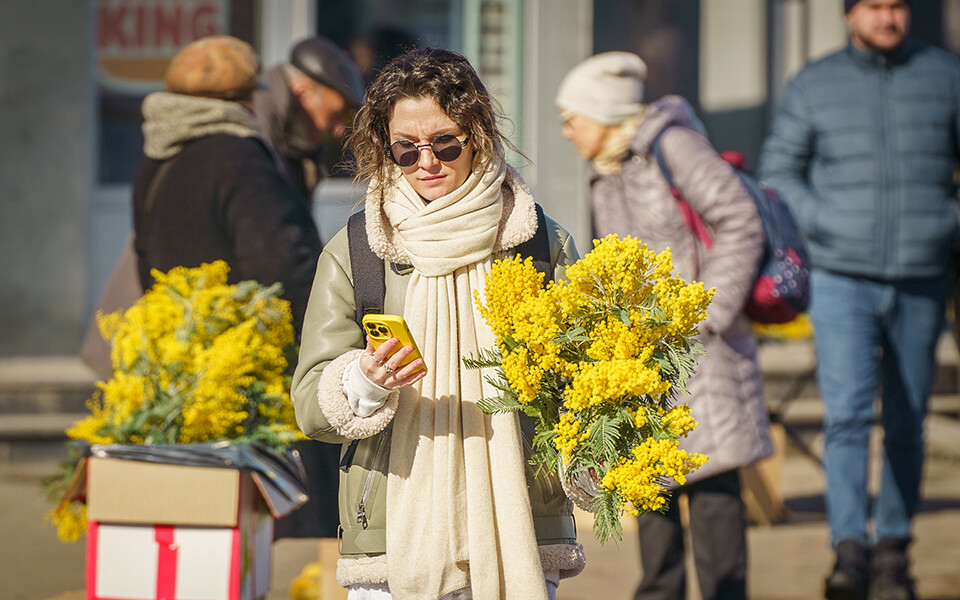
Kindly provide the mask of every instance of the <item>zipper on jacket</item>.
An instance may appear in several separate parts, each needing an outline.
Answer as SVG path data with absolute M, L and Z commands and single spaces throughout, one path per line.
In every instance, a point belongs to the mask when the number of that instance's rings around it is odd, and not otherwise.
M 362 529 L 367 529 L 368 521 L 366 514 L 366 505 L 373 484 L 373 480 L 376 474 L 389 436 L 385 432 L 379 436 L 378 444 L 374 455 L 374 459 L 367 474 L 361 493 L 357 508 L 357 512 L 356 523 L 361 525 Z

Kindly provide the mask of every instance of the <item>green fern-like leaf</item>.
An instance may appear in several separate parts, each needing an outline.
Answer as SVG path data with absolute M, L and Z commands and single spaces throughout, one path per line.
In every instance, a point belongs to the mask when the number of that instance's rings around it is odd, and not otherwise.
M 621 439 L 620 425 L 622 424 L 617 414 L 602 414 L 592 424 L 586 446 L 590 455 L 600 458 L 603 464 L 612 465 L 617 461 Z
M 463 364 L 469 369 L 491 368 L 500 366 L 502 357 L 498 349 L 494 348 L 479 349 L 476 358 L 472 354 L 462 358 Z
M 620 521 L 621 512 L 617 496 L 611 492 L 604 490 L 594 499 L 592 510 L 594 517 L 594 532 L 602 545 L 612 538 L 619 550 L 622 539 L 622 525 Z
M 590 338 L 585 335 L 586 329 L 581 326 L 577 326 L 560 333 L 552 340 L 555 344 L 560 345 L 572 344 L 590 341 Z
M 486 414 L 499 414 L 513 412 L 524 409 L 524 405 L 517 401 L 508 398 L 498 397 L 487 397 L 482 399 L 477 403 L 482 412 Z

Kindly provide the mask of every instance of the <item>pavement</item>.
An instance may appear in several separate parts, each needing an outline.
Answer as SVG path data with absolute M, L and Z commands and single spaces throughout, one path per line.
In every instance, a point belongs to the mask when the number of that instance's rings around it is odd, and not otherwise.
M 80 414 L 93 378 L 74 357 L 0 359 L 0 529 L 5 543 L 0 546 L 0 600 L 84 600 L 84 545 L 59 543 L 53 528 L 42 523 L 49 505 L 40 493 L 40 481 L 63 458 L 62 429 Z M 812 376 L 813 352 L 809 342 L 764 343 L 760 356 L 770 412 L 788 431 L 775 483 L 786 507 L 785 518 L 769 525 L 752 524 L 748 532 L 749 554 L 748 592 L 750 600 L 806 600 L 822 598 L 822 582 L 832 565 L 823 502 L 824 480 L 818 457 L 822 451 L 822 409 Z M 910 551 L 921 600 L 960 600 L 960 402 L 956 348 L 946 336 L 940 347 L 941 374 L 927 424 L 928 452 L 920 511 L 915 520 L 915 543 Z M 592 535 L 590 515 L 579 513 L 577 520 L 588 563 L 581 576 L 561 582 L 558 600 L 629 599 L 641 575 L 635 521 L 624 519 L 624 541 L 601 546 Z M 318 540 L 282 540 L 274 543 L 272 588 L 265 600 L 287 600 L 289 584 L 307 563 L 317 560 Z M 878 429 L 873 438 L 872 467 L 876 476 L 881 436 Z M 690 583 L 687 600 L 700 600 L 694 581 Z

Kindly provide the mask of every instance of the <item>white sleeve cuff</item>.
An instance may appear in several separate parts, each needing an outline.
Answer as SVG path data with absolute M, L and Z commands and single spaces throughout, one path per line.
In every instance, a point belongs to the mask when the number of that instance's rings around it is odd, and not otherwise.
M 358 359 L 345 369 L 342 376 L 342 385 L 350 407 L 354 414 L 359 417 L 367 417 L 371 415 L 386 403 L 391 390 L 378 385 L 372 382 L 365 376 L 360 368 Z

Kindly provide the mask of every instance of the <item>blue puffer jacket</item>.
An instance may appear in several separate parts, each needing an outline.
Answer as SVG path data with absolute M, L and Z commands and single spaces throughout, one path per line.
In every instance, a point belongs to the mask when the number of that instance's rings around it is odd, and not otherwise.
M 910 39 L 897 52 L 886 56 L 869 54 L 851 45 L 803 68 L 790 84 L 763 151 L 759 175 L 783 193 L 808 241 L 814 266 L 836 272 L 885 280 L 943 276 L 948 272 L 950 255 L 960 233 L 955 205 L 956 187 L 953 176 L 960 136 L 960 61 L 952 55 Z

